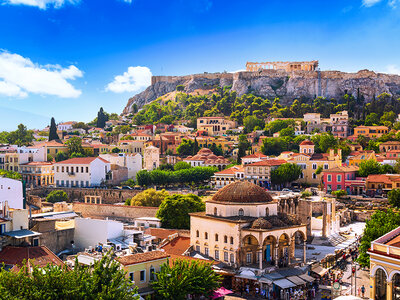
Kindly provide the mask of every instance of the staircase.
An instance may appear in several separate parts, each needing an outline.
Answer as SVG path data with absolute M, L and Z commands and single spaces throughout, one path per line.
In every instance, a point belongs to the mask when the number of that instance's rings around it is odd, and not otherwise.
M 336 234 L 329 236 L 328 239 L 331 245 L 336 246 L 342 243 L 347 240 L 347 239 L 339 234 L 336 233 Z

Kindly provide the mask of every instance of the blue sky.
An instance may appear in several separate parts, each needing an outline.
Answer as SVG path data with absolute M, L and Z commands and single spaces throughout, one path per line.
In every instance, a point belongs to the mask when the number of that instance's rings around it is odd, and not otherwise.
M 151 75 L 180 75 L 205 72 L 236 71 L 244 68 L 246 61 L 303 60 L 319 59 L 322 70 L 355 71 L 365 69 L 400 74 L 400 0 L 355 0 L 313 1 L 251 0 L 243 1 L 229 0 L 131 0 L 0 0 L 0 130 L 12 130 L 21 122 L 32 128 L 42 128 L 49 123 L 50 117 L 54 116 L 57 122 L 70 120 L 89 121 L 94 118 L 101 105 L 108 112 L 120 113 L 130 97 L 141 91 L 148 85 Z

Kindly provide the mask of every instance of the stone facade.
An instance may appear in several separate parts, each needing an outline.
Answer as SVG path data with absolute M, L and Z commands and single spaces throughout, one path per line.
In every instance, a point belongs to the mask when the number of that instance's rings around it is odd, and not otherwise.
M 257 71 L 266 69 L 271 70 L 269 69 L 276 70 L 284 70 L 288 72 L 293 71 L 300 71 L 298 70 L 307 71 L 317 71 L 319 62 L 315 60 L 315 61 L 290 62 L 280 62 L 282 61 L 274 62 L 247 62 L 246 65 L 246 71 Z

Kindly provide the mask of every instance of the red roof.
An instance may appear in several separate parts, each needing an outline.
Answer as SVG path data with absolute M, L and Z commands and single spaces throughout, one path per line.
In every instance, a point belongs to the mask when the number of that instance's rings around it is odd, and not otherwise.
M 156 237 L 162 240 L 166 239 L 167 237 L 171 235 L 179 232 L 179 230 L 170 229 L 156 228 L 149 228 L 145 230 L 145 233 Z
M 190 246 L 190 237 L 181 237 L 179 236 L 174 239 L 162 247 L 161 247 L 166 253 L 171 254 L 179 255 L 183 255 Z
M 51 251 L 45 246 L 31 247 L 22 247 L 6 246 L 0 253 L 0 264 L 3 263 L 9 265 L 18 266 L 14 268 L 17 269 L 23 265 L 23 261 L 25 260 L 40 267 L 44 267 L 49 264 L 61 266 L 65 263 L 59 258 Z
M 311 141 L 309 140 L 305 140 L 299 144 L 301 145 L 299 146 L 304 145 L 313 145 L 315 144 Z
M 278 166 L 287 163 L 287 161 L 286 160 L 276 159 L 267 159 L 269 160 L 264 160 L 257 162 L 246 165 L 248 166 Z
M 76 158 L 69 159 L 55 163 L 56 164 L 89 164 L 94 161 L 94 160 L 99 159 L 104 162 L 106 163 L 110 163 L 104 159 L 100 157 L 78 157 Z
M 269 157 L 261 153 L 255 153 L 253 154 L 242 157 L 242 159 L 253 158 L 267 158 Z
M 54 163 L 45 161 L 42 162 L 37 161 L 33 162 L 29 162 L 24 164 L 20 164 L 23 166 L 36 166 L 47 165 L 51 165 Z
M 129 265 L 136 264 L 159 259 L 168 258 L 170 255 L 162 251 L 149 251 L 149 252 L 133 254 L 132 255 L 128 255 L 116 258 L 116 260 L 120 262 L 123 265 Z

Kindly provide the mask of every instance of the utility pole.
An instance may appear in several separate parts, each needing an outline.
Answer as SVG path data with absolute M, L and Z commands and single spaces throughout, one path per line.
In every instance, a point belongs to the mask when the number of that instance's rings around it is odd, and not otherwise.
M 355 286 L 355 296 L 357 296 L 357 286 L 356 282 L 357 274 L 357 264 L 355 264 L 354 280 Z

